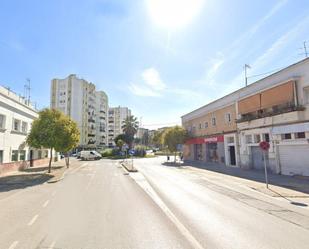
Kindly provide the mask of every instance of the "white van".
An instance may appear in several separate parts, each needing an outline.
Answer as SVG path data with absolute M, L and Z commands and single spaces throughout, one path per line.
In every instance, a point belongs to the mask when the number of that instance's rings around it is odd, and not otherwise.
M 102 158 L 101 154 L 100 154 L 96 151 L 82 151 L 81 150 L 80 155 L 81 160 L 98 160 Z

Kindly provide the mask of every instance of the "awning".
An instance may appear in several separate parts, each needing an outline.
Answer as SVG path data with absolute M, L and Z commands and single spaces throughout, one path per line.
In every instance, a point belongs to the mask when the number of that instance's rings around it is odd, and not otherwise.
M 301 132 L 305 132 L 309 131 L 309 122 L 305 123 L 293 124 L 289 125 L 273 127 L 272 129 L 272 133 L 276 135 L 277 134 L 294 133 Z

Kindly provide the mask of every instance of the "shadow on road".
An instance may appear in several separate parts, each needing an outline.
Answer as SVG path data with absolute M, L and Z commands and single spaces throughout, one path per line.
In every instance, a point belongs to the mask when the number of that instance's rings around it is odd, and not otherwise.
M 7 192 L 12 190 L 21 189 L 34 186 L 37 185 L 42 184 L 47 181 L 53 177 L 52 175 L 42 174 L 21 174 L 17 175 L 11 175 L 0 177 L 0 192 Z
M 173 162 L 164 162 L 161 164 L 165 166 L 176 167 L 180 167 L 184 164 L 183 163 L 175 162 L 177 163 Z

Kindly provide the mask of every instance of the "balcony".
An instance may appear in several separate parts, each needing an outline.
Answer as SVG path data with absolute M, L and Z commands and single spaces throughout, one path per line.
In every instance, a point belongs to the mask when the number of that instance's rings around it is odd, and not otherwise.
M 89 117 L 88 122 L 95 123 L 95 120 L 91 118 L 90 119 Z
M 95 137 L 95 134 L 88 134 L 88 137 Z
M 94 140 L 90 140 L 89 139 L 88 144 L 95 144 L 96 141 Z
M 271 117 L 273 116 L 291 112 L 298 111 L 304 111 L 305 109 L 305 107 L 301 106 L 300 105 L 296 106 L 290 103 L 289 103 L 279 106 L 273 106 L 272 108 L 259 110 L 255 112 L 247 113 L 242 115 L 241 118 L 237 119 L 236 122 L 239 123 L 246 122 L 262 118 Z

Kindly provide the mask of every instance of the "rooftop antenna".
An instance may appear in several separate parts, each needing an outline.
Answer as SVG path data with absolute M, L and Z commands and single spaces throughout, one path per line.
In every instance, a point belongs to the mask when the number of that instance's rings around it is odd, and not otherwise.
M 249 85 L 248 84 L 247 69 L 251 69 L 250 65 L 246 64 L 244 66 L 245 80 L 245 86 Z
M 303 44 L 304 48 L 305 58 L 308 58 L 308 54 L 306 45 L 306 41 L 304 41 Z
M 31 89 L 30 84 L 30 78 L 26 78 L 27 84 L 25 85 L 26 95 L 25 97 L 26 101 L 28 97 L 28 104 L 30 104 L 30 93 Z

